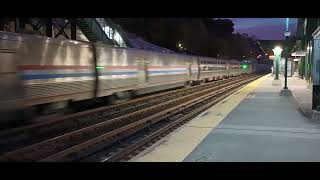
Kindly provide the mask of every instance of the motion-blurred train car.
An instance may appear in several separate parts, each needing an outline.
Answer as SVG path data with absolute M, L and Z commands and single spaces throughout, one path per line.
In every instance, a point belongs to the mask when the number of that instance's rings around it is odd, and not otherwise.
M 58 108 L 63 108 L 72 102 L 82 101 L 108 97 L 112 99 L 123 98 L 129 98 L 133 96 L 193 84 L 215 80 L 230 76 L 237 76 L 247 72 L 243 71 L 239 62 L 234 60 L 230 61 L 219 59 L 178 54 L 174 53 L 160 53 L 151 51 L 136 49 L 120 48 L 104 45 L 68 40 L 62 40 L 31 35 L 25 35 L 13 33 L 0 32 L 0 57 L 1 61 L 0 74 L 1 91 L 0 100 L 0 111 L 7 116 L 2 116 L 2 121 L 14 119 L 18 115 L 24 116 L 25 107 L 30 107 L 43 109 Z

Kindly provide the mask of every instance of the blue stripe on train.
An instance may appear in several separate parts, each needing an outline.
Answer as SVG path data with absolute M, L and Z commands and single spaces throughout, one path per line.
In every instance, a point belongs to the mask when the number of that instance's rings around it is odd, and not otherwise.
M 21 75 L 22 79 L 25 80 L 44 79 L 58 78 L 71 77 L 82 77 L 91 76 L 95 76 L 95 74 L 93 73 L 67 73 L 65 74 L 25 74 Z M 100 71 L 99 75 L 103 76 L 108 75 L 135 75 L 139 72 L 113 72 L 109 71 L 111 72 L 105 72 L 101 73 Z M 165 73 L 172 72 L 170 73 L 177 72 L 187 72 L 187 70 L 164 70 L 162 71 L 147 71 L 151 74 Z
M 79 73 L 77 74 L 39 74 L 25 75 L 21 75 L 22 79 L 25 80 L 44 79 L 58 78 L 71 77 L 79 77 L 90 76 L 94 76 L 94 73 Z

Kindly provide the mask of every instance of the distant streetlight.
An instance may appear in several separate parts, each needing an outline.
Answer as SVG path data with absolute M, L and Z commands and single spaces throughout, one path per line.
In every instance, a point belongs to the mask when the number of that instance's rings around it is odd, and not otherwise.
M 275 58 L 276 63 L 275 66 L 276 64 L 275 70 L 276 68 L 275 80 L 278 80 L 279 78 L 279 62 L 281 58 L 281 53 L 283 49 L 277 46 L 277 48 L 276 46 L 273 50 Z

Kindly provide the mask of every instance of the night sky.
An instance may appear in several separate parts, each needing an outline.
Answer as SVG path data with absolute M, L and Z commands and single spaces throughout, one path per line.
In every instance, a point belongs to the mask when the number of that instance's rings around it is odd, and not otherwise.
M 246 33 L 250 35 L 254 35 L 257 39 L 266 40 L 278 40 L 285 39 L 284 33 L 285 29 L 285 18 L 224 18 L 227 19 L 231 19 L 235 25 L 234 24 L 235 32 L 244 33 Z M 292 34 L 296 34 L 297 22 L 297 18 L 290 18 L 289 29 Z

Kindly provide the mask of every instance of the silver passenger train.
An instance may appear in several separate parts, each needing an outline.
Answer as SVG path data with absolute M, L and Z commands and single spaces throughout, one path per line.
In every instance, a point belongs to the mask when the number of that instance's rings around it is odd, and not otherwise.
M 101 44 L 97 44 L 68 40 L 63 40 L 39 36 L 18 34 L 14 33 L 0 32 L 0 59 L 1 63 L 0 70 L 0 112 L 5 115 L 0 117 L 9 120 L 14 119 L 18 115 L 24 116 L 19 109 L 23 110 L 27 107 L 45 106 L 52 105 L 60 105 L 64 106 L 71 102 L 88 100 L 107 97 L 126 98 L 136 95 L 144 94 L 176 87 L 190 85 L 219 79 L 231 76 L 237 76 L 247 72 L 243 72 L 240 67 L 240 62 L 233 60 L 229 61 L 211 58 L 177 54 L 173 53 L 161 53 L 138 49 L 118 48 Z

